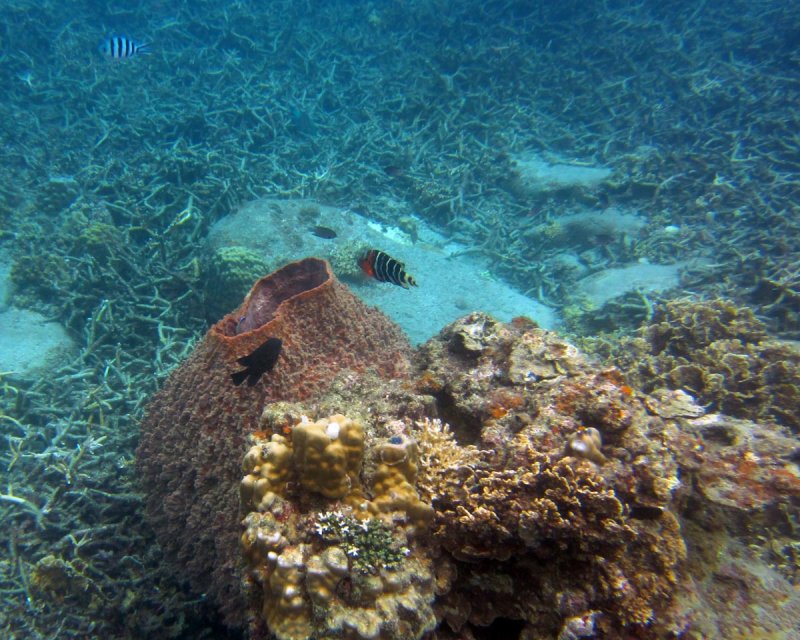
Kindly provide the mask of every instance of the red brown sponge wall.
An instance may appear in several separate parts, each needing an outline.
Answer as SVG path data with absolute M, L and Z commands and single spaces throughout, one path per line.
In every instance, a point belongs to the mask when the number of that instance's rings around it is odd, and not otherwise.
M 137 464 L 146 497 L 146 511 L 167 558 L 179 564 L 196 592 L 207 594 L 223 610 L 230 625 L 243 626 L 244 607 L 236 569 L 240 561 L 238 538 L 240 465 L 246 434 L 257 430 L 258 418 L 266 402 L 282 400 L 300 401 L 315 397 L 345 370 L 360 372 L 372 369 L 387 379 L 407 374 L 411 347 L 400 329 L 378 311 L 365 305 L 335 278 L 327 262 L 310 258 L 288 265 L 257 282 L 240 307 L 212 327 L 190 357 L 172 373 L 162 390 L 155 395 L 143 419 Z M 234 386 L 229 375 L 241 367 L 236 360 L 250 353 L 272 336 L 283 340 L 283 349 L 274 368 L 262 376 L 255 386 Z

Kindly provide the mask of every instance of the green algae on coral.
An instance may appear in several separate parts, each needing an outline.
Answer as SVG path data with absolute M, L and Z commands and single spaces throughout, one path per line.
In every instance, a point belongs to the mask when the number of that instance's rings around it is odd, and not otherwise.
M 317 534 L 325 540 L 339 543 L 351 561 L 355 568 L 365 573 L 376 573 L 381 569 L 395 570 L 411 552 L 383 520 L 376 518 L 361 520 L 338 511 L 330 511 L 319 515 L 314 529 Z

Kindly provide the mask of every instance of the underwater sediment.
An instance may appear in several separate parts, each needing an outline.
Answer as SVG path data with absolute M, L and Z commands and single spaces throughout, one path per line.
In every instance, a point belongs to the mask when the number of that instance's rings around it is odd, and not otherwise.
M 709 413 L 684 391 L 661 390 L 648 395 L 631 388 L 618 368 L 598 365 L 560 337 L 522 318 L 505 324 L 477 312 L 455 322 L 414 351 L 378 312 L 359 306 L 321 260 L 292 264 L 256 283 L 241 308 L 218 323 L 154 398 L 146 415 L 138 458 L 151 522 L 182 576 L 221 609 L 228 624 L 255 638 L 478 638 L 623 638 L 738 637 L 742 632 L 788 638 L 798 631 L 796 537 L 800 491 L 795 442 L 782 427 Z M 229 377 L 240 359 L 268 336 L 278 336 L 285 346 L 275 366 L 252 387 L 232 385 Z

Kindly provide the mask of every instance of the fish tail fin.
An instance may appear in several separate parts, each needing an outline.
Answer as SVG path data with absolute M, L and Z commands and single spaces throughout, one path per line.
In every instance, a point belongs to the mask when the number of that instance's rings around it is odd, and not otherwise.
M 232 383 L 236 386 L 240 386 L 244 381 L 250 374 L 248 369 L 243 369 L 245 370 L 238 371 L 231 374 Z M 252 386 L 252 383 L 249 385 Z
M 151 48 L 151 43 L 147 42 L 137 44 L 137 54 L 149 54 L 153 53 L 152 46 Z

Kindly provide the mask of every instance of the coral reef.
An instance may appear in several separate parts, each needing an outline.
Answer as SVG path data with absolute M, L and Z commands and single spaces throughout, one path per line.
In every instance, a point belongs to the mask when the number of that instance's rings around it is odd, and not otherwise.
M 719 638 L 748 637 L 794 638 L 800 631 L 800 595 L 797 590 L 800 573 L 796 547 L 800 529 L 800 475 L 798 471 L 796 438 L 771 424 L 759 424 L 718 414 L 708 414 L 682 391 L 662 391 L 647 401 L 652 411 L 675 420 L 680 427 L 670 445 L 679 463 L 684 486 L 678 501 L 683 536 L 689 550 L 686 570 L 687 578 L 677 596 L 674 608 L 686 619 L 694 635 Z
M 759 421 L 770 420 L 789 426 L 797 431 L 800 427 L 800 350 L 791 343 L 768 339 L 765 325 L 755 317 L 752 311 L 725 300 L 675 300 L 657 305 L 651 322 L 641 330 L 639 337 L 623 339 L 617 347 L 612 347 L 611 357 L 623 370 L 633 385 L 649 391 L 661 388 L 686 390 L 702 404 L 732 416 Z
M 241 539 L 246 565 L 246 583 L 268 629 L 280 640 L 303 640 L 335 637 L 401 639 L 419 638 L 436 626 L 432 608 L 434 581 L 431 560 L 411 542 L 422 520 L 429 522 L 433 509 L 423 503 L 409 482 L 417 457 L 409 439 L 401 443 L 374 442 L 367 453 L 363 425 L 339 414 L 312 423 L 307 419 L 284 424 L 286 436 L 273 434 L 267 442 L 257 437 L 244 459 L 241 489 L 245 531 Z M 377 469 L 364 486 L 360 478 L 365 452 L 378 459 Z M 256 615 L 251 628 L 251 637 L 264 635 Z M 387 465 L 404 469 L 395 475 L 386 471 Z
M 242 437 L 217 442 L 216 455 L 244 460 L 240 486 L 241 513 L 231 494 L 212 494 L 204 485 L 199 496 L 220 522 L 237 531 L 235 511 L 241 519 L 241 561 L 205 555 L 202 562 L 219 577 L 219 563 L 242 577 L 246 612 L 228 619 L 241 625 L 247 618 L 250 637 L 301 640 L 309 638 L 475 638 L 486 634 L 512 638 L 666 638 L 713 632 L 727 638 L 739 627 L 766 634 L 791 629 L 800 598 L 793 590 L 800 483 L 792 440 L 775 430 L 706 413 L 685 391 L 665 391 L 650 396 L 633 389 L 617 368 L 598 366 L 568 343 L 521 317 L 506 325 L 477 312 L 454 323 L 416 351 L 412 368 L 391 379 L 343 374 L 318 393 L 289 402 L 268 398 L 258 421 L 250 424 L 249 449 Z M 710 610 L 726 592 L 725 576 L 734 571 L 765 578 L 739 594 L 739 610 L 724 607 L 725 617 Z M 717 549 L 736 553 L 736 560 L 722 567 Z M 315 421 L 308 418 L 339 407 L 346 410 Z M 744 606 L 752 598 L 760 607 Z
M 517 620 L 531 637 L 555 637 L 575 623 L 569 620 L 589 616 L 604 634 L 643 633 L 651 627 L 665 634 L 664 612 L 678 583 L 679 564 L 686 553 L 675 513 L 669 508 L 679 483 L 676 463 L 661 442 L 671 432 L 668 424 L 651 418 L 614 369 L 596 370 L 572 346 L 522 320 L 505 326 L 482 314 L 473 314 L 445 329 L 439 338 L 421 347 L 419 358 L 424 367 L 417 387 L 434 395 L 440 410 L 453 429 L 452 449 L 466 443 L 478 446 L 472 463 L 442 471 L 427 490 L 434 495 L 435 540 L 447 551 L 455 576 L 437 599 L 437 611 L 454 633 L 465 633 L 470 626 L 488 626 L 501 619 Z
M 549 265 L 554 249 L 529 244 L 523 233 L 544 220 L 558 218 L 582 204 L 597 209 L 621 201 L 640 205 L 649 221 L 636 253 L 655 262 L 705 254 L 707 265 L 684 281 L 684 289 L 751 302 L 758 317 L 793 339 L 800 338 L 800 243 L 797 150 L 797 31 L 800 3 L 743 1 L 692 3 L 637 2 L 455 3 L 355 2 L 271 3 L 269 12 L 250 2 L 130 3 L 121 15 L 98 17 L 98 4 L 17 1 L 3 3 L 2 179 L 0 183 L 0 238 L 21 262 L 20 279 L 31 281 L 46 269 L 53 275 L 20 293 L 18 300 L 66 323 L 81 351 L 29 386 L 3 378 L 3 491 L 28 500 L 34 511 L 8 500 L 0 504 L 6 562 L 0 562 L 0 628 L 7 637 L 219 637 L 219 628 L 196 614 L 206 600 L 185 593 L 168 573 L 142 519 L 130 461 L 145 400 L 205 332 L 194 262 L 208 227 L 243 201 L 263 195 L 341 203 L 390 226 L 399 218 L 390 201 L 447 230 L 447 235 L 490 258 L 494 269 L 540 300 L 561 303 L 571 284 Z M 507 189 L 511 153 L 531 148 L 616 169 L 605 185 L 586 200 L 517 198 Z M 26 581 L 37 561 L 49 555 L 86 561 L 88 577 L 106 593 L 101 611 L 30 595 Z M 96 205 L 106 208 L 134 260 L 101 264 L 58 233 L 64 209 Z M 131 37 L 162 34 L 159 54 L 120 65 L 102 64 L 91 49 L 100 24 L 123 28 Z M 618 240 L 598 247 L 599 269 L 614 264 L 622 248 Z M 351 402 L 312 413 L 330 415 L 363 402 L 349 394 Z M 499 392 L 490 410 L 516 415 Z M 753 636 L 746 628 L 727 637 Z M 264 236 L 266 244 L 285 231 Z
M 136 459 L 147 498 L 147 512 L 166 551 L 182 566 L 193 587 L 221 605 L 231 623 L 240 625 L 243 606 L 236 576 L 238 561 L 237 509 L 224 508 L 235 503 L 240 478 L 238 458 L 246 435 L 256 430 L 263 403 L 287 399 L 308 400 L 322 393 L 333 378 L 347 371 L 358 373 L 371 369 L 384 378 L 400 375 L 408 368 L 409 346 L 399 330 L 381 314 L 365 306 L 334 278 L 326 262 L 311 258 L 288 265 L 257 282 L 239 309 L 214 325 L 189 359 L 173 372 L 163 389 L 153 398 L 142 425 L 142 436 Z M 281 337 L 284 346 L 276 366 L 253 387 L 234 387 L 229 374 L 238 367 L 237 359 L 255 350 L 268 337 Z

